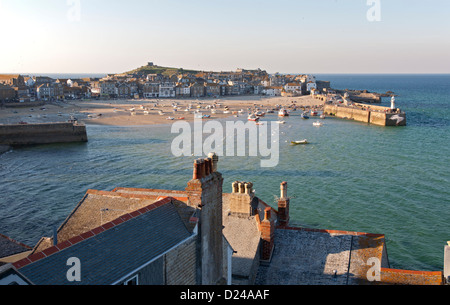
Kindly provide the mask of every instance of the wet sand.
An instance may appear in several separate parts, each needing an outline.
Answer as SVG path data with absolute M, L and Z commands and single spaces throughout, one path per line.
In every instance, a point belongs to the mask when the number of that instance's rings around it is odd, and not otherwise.
M 72 117 L 76 118 L 80 123 L 116 126 L 136 126 L 160 124 L 167 124 L 177 120 L 194 121 L 194 111 L 198 110 L 202 115 L 210 115 L 212 119 L 229 117 L 243 109 L 241 116 L 247 116 L 250 109 L 257 108 L 262 111 L 280 106 L 285 107 L 322 107 L 323 102 L 310 96 L 292 97 L 270 97 L 248 96 L 237 96 L 235 97 L 223 97 L 219 99 L 164 99 L 130 100 L 123 99 L 113 100 L 80 100 L 49 103 L 42 106 L 19 108 L 6 108 L 0 109 L 0 124 L 37 123 L 60 122 L 66 122 Z M 210 108 L 214 105 L 216 113 L 212 113 Z M 190 111 L 185 110 L 190 106 Z

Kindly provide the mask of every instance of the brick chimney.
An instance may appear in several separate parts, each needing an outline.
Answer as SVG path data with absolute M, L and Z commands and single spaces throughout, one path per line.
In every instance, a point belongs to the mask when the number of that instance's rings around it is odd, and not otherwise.
M 261 247 L 261 260 L 266 262 L 270 262 L 272 254 L 274 247 L 274 239 L 275 223 L 271 216 L 272 209 L 268 206 L 265 210 L 265 215 L 264 219 L 261 223 L 261 238 L 262 242 Z
M 287 182 L 283 182 L 280 187 L 281 193 L 280 197 L 278 201 L 278 216 L 277 218 L 278 226 L 285 227 L 289 225 L 289 218 L 290 220 L 289 211 L 290 200 L 287 196 Z
M 198 254 L 200 258 L 198 276 L 198 284 L 205 285 L 214 285 L 224 278 L 223 257 L 223 236 L 222 232 L 223 228 L 222 219 L 222 193 L 223 179 L 221 174 L 217 170 L 218 157 L 214 154 L 210 154 L 212 156 L 205 159 L 198 159 L 194 161 L 193 175 L 193 179 L 187 183 L 186 192 L 188 196 L 188 205 L 198 209 L 199 215 L 199 224 L 198 229 L 199 241 Z

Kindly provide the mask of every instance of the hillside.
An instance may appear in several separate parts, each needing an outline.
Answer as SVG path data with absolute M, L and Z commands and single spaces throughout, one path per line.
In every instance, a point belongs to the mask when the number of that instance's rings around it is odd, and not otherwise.
M 165 67 L 154 65 L 151 66 L 149 65 L 141 67 L 128 72 L 123 73 L 126 74 L 138 74 L 142 75 L 153 74 L 161 74 L 165 76 L 171 76 L 175 74 L 187 73 L 192 74 L 196 74 L 201 72 L 202 71 L 190 70 L 186 70 L 182 68 Z

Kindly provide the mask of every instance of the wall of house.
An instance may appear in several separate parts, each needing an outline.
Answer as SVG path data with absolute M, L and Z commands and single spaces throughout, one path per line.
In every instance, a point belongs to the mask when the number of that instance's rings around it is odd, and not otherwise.
M 150 264 L 141 270 L 137 273 L 138 277 L 138 284 L 141 285 L 163 285 L 165 284 L 163 268 L 164 262 L 163 256 Z M 130 276 L 131 279 L 134 276 Z
M 80 142 L 88 142 L 87 134 L 85 125 L 77 125 L 70 123 L 52 123 L 48 124 L 5 125 L 0 125 L 0 144 L 13 146 L 20 145 L 31 145 L 57 143 Z
M 193 238 L 193 239 L 171 251 L 165 256 L 165 285 L 196 285 L 196 243 L 197 239 Z

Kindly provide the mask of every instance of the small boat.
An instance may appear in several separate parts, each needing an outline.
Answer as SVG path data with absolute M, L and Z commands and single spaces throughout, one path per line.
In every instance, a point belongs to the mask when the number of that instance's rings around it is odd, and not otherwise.
M 311 110 L 310 114 L 311 112 L 311 116 L 318 116 L 318 112 L 314 110 Z
M 304 140 L 298 141 L 291 141 L 291 144 L 296 145 L 308 144 L 308 142 L 305 138 Z
M 209 115 L 203 115 L 202 118 L 211 118 L 211 116 Z
M 178 117 L 177 120 L 185 120 L 185 117 Z
M 252 114 L 248 116 L 248 120 L 251 121 L 253 121 L 258 122 L 260 118 L 253 114 Z
M 302 119 L 309 119 L 309 115 L 308 117 L 304 112 L 301 116 Z
M 289 115 L 288 111 L 282 108 L 282 110 L 281 108 L 278 114 L 279 117 L 284 117 L 289 116 Z
M 265 113 L 260 111 L 259 111 L 255 113 L 255 116 L 260 117 L 264 117 L 265 115 Z
M 322 123 L 318 121 L 317 121 L 312 124 L 315 126 L 323 126 L 323 123 Z
M 320 119 L 325 119 L 326 118 L 325 114 L 322 114 L 320 117 Z
M 286 122 L 284 121 L 278 121 L 275 123 L 282 124 L 286 124 Z
M 168 117 L 165 119 L 170 120 L 174 120 L 174 118 L 172 117 Z

